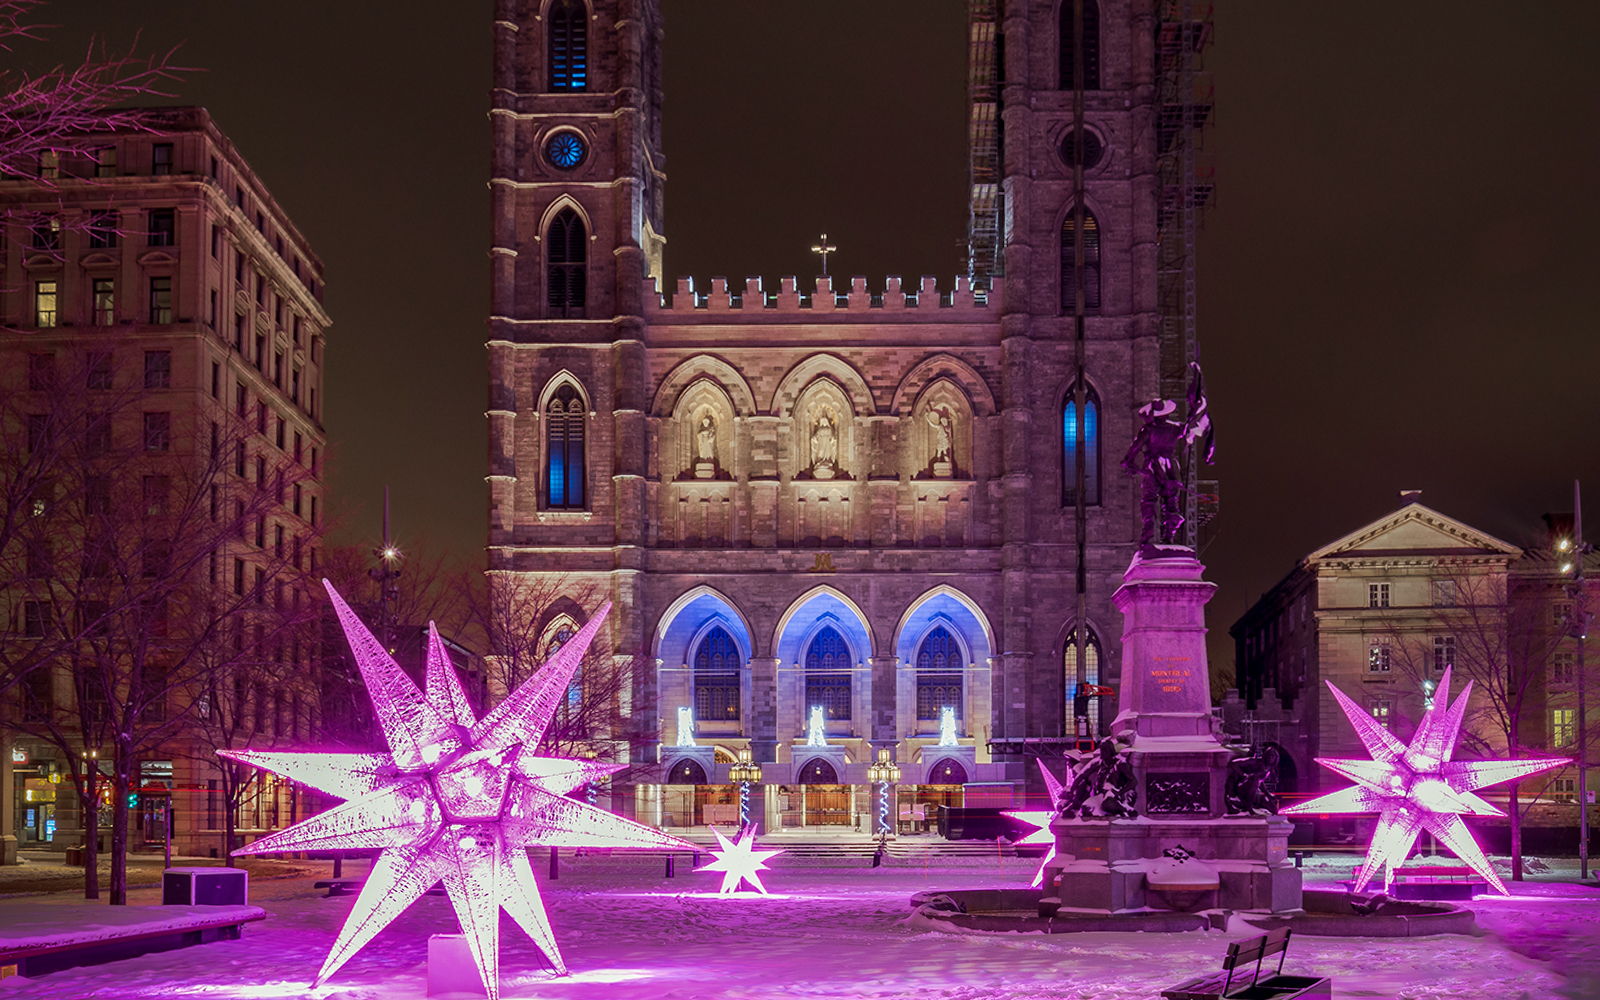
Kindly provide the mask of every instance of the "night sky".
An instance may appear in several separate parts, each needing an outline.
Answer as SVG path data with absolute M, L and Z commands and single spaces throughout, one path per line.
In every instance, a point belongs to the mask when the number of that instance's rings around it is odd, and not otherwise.
M 1220 0 L 1206 68 L 1214 73 L 1218 105 L 1206 141 L 1219 186 L 1200 241 L 1200 336 L 1218 434 L 1219 536 L 1203 555 L 1220 590 L 1211 606 L 1212 658 L 1233 656 L 1225 628 L 1303 555 L 1395 507 L 1400 488 L 1421 488 L 1427 505 L 1518 544 L 1538 541 L 1544 511 L 1569 510 L 1572 478 L 1590 482 L 1591 524 L 1600 519 L 1600 432 L 1589 396 L 1600 353 L 1595 310 L 1600 268 L 1600 104 L 1594 98 L 1600 6 L 1590 2 L 1351 2 L 1324 4 Z M 207 69 L 182 84 L 180 102 L 206 105 L 324 259 L 331 316 L 326 413 L 334 503 L 344 541 L 374 541 L 385 482 L 394 489 L 394 526 L 401 543 L 478 560 L 485 537 L 484 325 L 487 307 L 490 3 L 201 3 L 70 0 L 46 9 L 54 41 L 17 52 L 27 64 L 74 57 L 94 32 L 125 48 L 142 26 L 144 49 L 182 45 L 178 61 Z M 666 1 L 667 274 L 732 277 L 817 273 L 809 248 L 823 229 L 838 247 L 833 273 L 954 277 L 964 234 L 964 4 L 957 0 Z

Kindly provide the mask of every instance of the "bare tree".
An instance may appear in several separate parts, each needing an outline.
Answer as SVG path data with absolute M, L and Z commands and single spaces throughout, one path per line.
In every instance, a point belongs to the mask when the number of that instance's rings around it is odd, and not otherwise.
M 174 64 L 175 49 L 162 55 L 139 56 L 136 42 L 124 54 L 108 49 L 102 40 L 90 40 L 82 60 L 73 65 L 60 64 L 36 75 L 13 68 L 0 69 L 0 171 L 16 176 L 40 174 L 45 182 L 53 179 L 51 160 L 94 147 L 94 134 L 144 128 L 138 109 L 121 106 L 140 99 L 171 95 L 167 89 L 192 70 Z M 0 0 L 0 49 L 11 52 L 20 41 L 41 41 L 49 26 L 33 22 L 33 16 L 46 0 Z
M 310 611 L 308 564 L 315 537 L 287 526 L 285 496 L 308 471 L 286 457 L 246 464 L 253 429 L 217 410 L 154 411 L 148 378 L 113 367 L 114 353 L 102 341 L 90 352 L 77 352 L 68 376 L 9 385 L 1 409 L 6 433 L 30 438 L 15 467 L 0 457 L 6 500 L 21 499 L 24 509 L 6 511 L 3 521 L 19 525 L 4 555 L 6 596 L 23 619 L 22 634 L 3 649 L 4 681 L 23 689 L 23 713 L 14 728 L 55 745 L 67 760 L 88 830 L 86 893 L 98 893 L 95 858 L 103 765 L 110 764 L 112 823 L 111 903 L 125 904 L 129 793 L 140 788 L 140 759 L 186 739 L 192 722 L 203 726 L 213 715 L 218 678 L 284 663 L 285 639 Z M 54 689 L 63 675 L 71 680 L 69 705 L 57 707 Z
M 1396 665 L 1414 681 L 1417 701 L 1430 701 L 1445 666 L 1451 666 L 1458 682 L 1473 681 L 1474 690 L 1461 735 L 1461 745 L 1479 757 L 1505 753 L 1514 758 L 1546 755 L 1544 720 L 1547 679 L 1565 632 L 1559 609 L 1560 582 L 1543 580 L 1539 575 L 1475 572 L 1469 567 L 1456 567 L 1436 584 L 1447 589 L 1427 615 L 1419 619 L 1392 620 L 1389 637 Z M 1507 782 L 1513 880 L 1523 878 L 1522 823 L 1541 793 L 1523 801 L 1518 781 Z

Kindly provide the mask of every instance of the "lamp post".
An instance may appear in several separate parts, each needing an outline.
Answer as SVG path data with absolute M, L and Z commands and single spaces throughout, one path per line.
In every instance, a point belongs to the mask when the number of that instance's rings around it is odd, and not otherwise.
M 1583 541 L 1580 483 L 1575 479 L 1573 538 L 1561 540 L 1558 546 L 1562 573 L 1571 572 L 1571 579 L 1564 589 L 1573 602 L 1567 633 L 1577 639 L 1576 675 L 1577 689 L 1576 737 L 1578 778 L 1580 879 L 1588 879 L 1588 798 L 1586 774 L 1586 720 L 1585 655 L 1586 633 L 1591 619 L 1587 610 L 1586 591 L 1584 580 L 1584 558 L 1593 548 Z
M 750 785 L 761 782 L 762 774 L 760 765 L 754 762 L 750 747 L 741 747 L 738 752 L 738 761 L 729 767 L 729 779 L 739 785 L 739 811 L 741 832 L 749 828 L 751 824 L 749 809 Z
M 380 619 L 383 632 L 383 644 L 386 651 L 393 655 L 395 651 L 393 634 L 394 616 L 392 604 L 398 601 L 399 593 L 397 582 L 401 575 L 398 565 L 401 557 L 399 550 L 391 543 L 389 528 L 389 491 L 386 485 L 384 494 L 383 537 L 382 546 L 373 552 L 380 562 L 379 566 L 370 570 L 368 574 L 380 587 Z
M 885 747 L 878 750 L 876 761 L 869 765 L 867 772 L 868 782 L 879 786 L 879 798 L 877 815 L 879 828 L 879 846 L 874 858 L 874 866 L 880 865 L 882 857 L 886 850 L 886 843 L 889 830 L 889 786 L 900 781 L 900 768 L 890 760 L 890 750 Z

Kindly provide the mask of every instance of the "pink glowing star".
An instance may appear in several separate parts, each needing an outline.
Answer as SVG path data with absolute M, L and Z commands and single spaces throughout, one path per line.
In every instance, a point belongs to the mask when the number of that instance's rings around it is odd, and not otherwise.
M 538 893 L 526 849 L 532 846 L 696 849 L 694 845 L 569 797 L 565 794 L 620 769 L 622 765 L 542 756 L 535 751 L 557 707 L 564 702 L 572 675 L 609 610 L 608 603 L 537 672 L 481 720 L 475 718 L 438 634 L 430 622 L 426 666 L 426 692 L 420 691 L 325 580 L 391 752 L 366 754 L 245 751 L 223 752 L 223 756 L 259 767 L 348 801 L 232 853 L 245 854 L 352 849 L 381 851 L 315 982 L 319 986 L 407 907 L 442 879 L 491 1000 L 498 998 L 499 912 L 503 907 L 541 949 L 559 975 L 567 972 Z
M 711 851 L 715 860 L 694 870 L 698 872 L 722 872 L 723 879 L 719 894 L 730 894 L 737 890 L 741 882 L 747 882 L 763 895 L 769 895 L 759 877 L 759 872 L 767 869 L 766 860 L 784 852 L 780 850 L 754 850 L 755 829 L 748 826 L 738 834 L 736 841 L 731 841 L 715 828 L 711 828 L 721 847 Z
M 1056 838 L 1049 828 L 1049 823 L 1059 815 L 1059 801 L 1062 784 L 1045 766 L 1041 759 L 1039 766 L 1044 779 L 1049 799 L 1054 808 L 1047 810 L 1008 810 L 1001 814 L 1035 828 L 1017 844 L 1049 844 L 1048 849 L 1031 884 L 1035 888 L 1042 884 L 1046 865 L 1056 856 Z
M 1373 759 L 1369 760 L 1317 759 L 1318 763 L 1354 781 L 1356 785 L 1289 808 L 1286 814 L 1379 813 L 1379 821 L 1353 888 L 1362 892 L 1381 866 L 1386 890 L 1390 887 L 1394 868 L 1408 856 L 1421 830 L 1429 832 L 1504 895 L 1507 890 L 1466 827 L 1461 815 L 1504 816 L 1503 812 L 1475 794 L 1475 790 L 1570 763 L 1564 759 L 1549 758 L 1516 760 L 1450 761 L 1473 685 L 1470 681 L 1453 703 L 1447 703 L 1452 670 L 1445 668 L 1432 705 L 1424 713 L 1410 744 L 1406 745 L 1329 682 L 1329 687 Z

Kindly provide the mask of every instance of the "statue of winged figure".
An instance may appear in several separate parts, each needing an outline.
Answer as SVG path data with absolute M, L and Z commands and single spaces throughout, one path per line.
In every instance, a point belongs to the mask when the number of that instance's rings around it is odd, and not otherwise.
M 1192 380 L 1187 398 L 1187 417 L 1177 418 L 1178 403 L 1169 399 L 1156 399 L 1137 410 L 1143 421 L 1122 463 L 1125 473 L 1141 477 L 1142 493 L 1140 507 L 1142 519 L 1141 547 L 1177 544 L 1184 525 L 1183 502 L 1184 487 L 1180 456 L 1180 448 L 1197 445 L 1196 457 L 1210 464 L 1214 453 L 1214 441 L 1200 365 L 1191 361 Z

